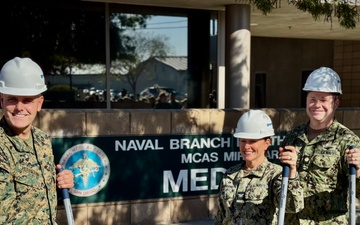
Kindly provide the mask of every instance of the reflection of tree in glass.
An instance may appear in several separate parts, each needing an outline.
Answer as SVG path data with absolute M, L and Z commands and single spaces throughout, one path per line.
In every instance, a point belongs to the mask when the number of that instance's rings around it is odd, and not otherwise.
M 169 37 L 162 35 L 155 35 L 148 33 L 133 32 L 132 34 L 128 34 L 132 37 L 128 40 L 128 44 L 133 46 L 132 56 L 123 59 L 118 57 L 117 60 L 112 61 L 111 69 L 111 73 L 119 77 L 122 81 L 126 82 L 130 85 L 132 89 L 132 93 L 136 93 L 136 88 L 137 82 L 139 78 L 142 74 L 150 76 L 149 67 L 151 63 L 151 59 L 155 57 L 161 58 L 167 56 L 172 50 L 168 42 Z

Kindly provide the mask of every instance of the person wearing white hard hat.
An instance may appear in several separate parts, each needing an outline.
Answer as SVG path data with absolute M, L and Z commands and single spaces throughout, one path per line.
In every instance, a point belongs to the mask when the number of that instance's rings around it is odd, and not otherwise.
M 41 109 L 44 98 L 42 94 L 46 89 L 43 72 L 39 66 L 29 58 L 21 58 L 17 57 L 5 63 L 2 68 L 0 74 L 0 89 L 1 97 L 0 101 L 3 113 L 3 116 L 0 121 L 0 216 L 0 224 L 56 224 L 57 192 L 57 188 L 71 188 L 74 186 L 73 175 L 70 170 L 64 170 L 56 175 L 56 169 L 61 169 L 61 165 L 55 165 L 50 138 L 43 132 L 32 125 L 38 113 Z
M 304 209 L 296 214 L 289 214 L 285 215 L 285 224 L 297 225 L 300 224 L 315 224 L 319 225 L 338 224 L 349 224 L 348 201 L 349 180 L 348 164 L 356 164 L 357 173 L 357 177 L 360 178 L 360 154 L 359 149 L 348 150 L 350 146 L 360 146 L 360 140 L 358 136 L 335 119 L 335 112 L 340 103 L 339 97 L 342 93 L 340 76 L 333 69 L 326 67 L 322 67 L 313 71 L 309 76 L 303 88 L 307 92 L 306 105 L 306 112 L 309 120 L 295 128 L 286 135 L 283 144 L 287 149 L 296 150 L 298 155 L 297 162 L 297 169 L 302 186 L 304 190 Z M 286 158 L 281 152 L 280 157 L 280 161 L 285 162 Z M 358 184 L 360 179 L 357 179 Z
M 266 152 L 271 143 L 271 138 L 274 134 L 274 131 L 271 119 L 266 113 L 260 110 L 250 110 L 241 116 L 237 124 L 237 128 L 233 136 L 239 139 L 239 147 L 241 155 L 244 160 L 239 164 L 232 167 L 226 171 L 219 185 L 218 202 L 218 211 L 214 221 L 214 225 L 270 225 L 277 224 L 277 215 L 279 208 L 282 180 L 282 167 L 274 163 L 268 161 L 266 157 Z M 299 212 L 303 207 L 303 197 L 301 185 L 297 175 L 296 166 L 297 153 L 287 153 L 288 159 L 285 163 L 290 166 L 290 173 L 288 186 L 287 205 L 286 211 L 290 213 Z M 289 160 L 292 154 L 293 159 Z

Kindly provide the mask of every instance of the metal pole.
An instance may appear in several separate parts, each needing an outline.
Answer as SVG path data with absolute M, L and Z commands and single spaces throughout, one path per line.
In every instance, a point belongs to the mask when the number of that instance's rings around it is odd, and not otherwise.
M 352 164 L 350 164 L 349 167 L 349 202 L 350 208 L 349 212 L 350 216 L 349 215 L 350 219 L 349 225 L 355 225 L 356 223 L 356 166 Z M 357 148 L 356 147 L 356 146 L 350 146 L 349 149 Z
M 280 201 L 278 219 L 278 225 L 284 225 L 284 221 L 286 204 L 287 193 L 290 170 L 290 166 L 288 164 L 284 164 L 283 166 L 282 177 L 282 181 L 280 197 Z M 287 151 L 289 150 L 284 150 Z
M 68 190 L 67 188 L 63 188 L 62 190 L 61 188 L 62 193 L 63 201 L 67 218 L 68 225 L 75 225 L 74 220 L 71 204 Z M 61 168 L 56 172 L 61 173 L 59 172 L 63 171 L 63 168 Z

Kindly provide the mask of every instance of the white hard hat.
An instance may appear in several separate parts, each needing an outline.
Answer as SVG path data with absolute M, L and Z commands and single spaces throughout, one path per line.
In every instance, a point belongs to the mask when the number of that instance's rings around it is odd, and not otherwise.
M 35 96 L 47 90 L 46 86 L 43 72 L 38 64 L 37 64 L 29 58 L 22 58 L 17 57 L 5 63 L 1 70 L 0 75 L 0 93 L 18 96 Z
M 238 121 L 236 130 L 234 134 L 235 139 L 236 138 L 253 139 L 260 139 L 265 137 L 269 137 L 274 135 L 274 131 L 271 119 L 270 118 L 266 113 L 260 110 L 250 110 L 241 116 L 241 117 Z
M 341 85 L 341 81 L 339 76 L 335 71 L 330 68 L 326 67 L 319 67 L 321 68 L 315 70 L 311 73 L 307 79 L 303 89 L 305 91 L 315 91 L 322 92 L 337 93 L 342 94 Z

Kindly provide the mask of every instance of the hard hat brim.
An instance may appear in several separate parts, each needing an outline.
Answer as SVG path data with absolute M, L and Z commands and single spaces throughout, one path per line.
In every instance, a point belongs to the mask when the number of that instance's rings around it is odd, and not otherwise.
M 275 134 L 273 133 L 261 134 L 263 135 L 256 133 L 249 133 L 237 132 L 239 133 L 235 133 L 232 135 L 236 138 L 247 139 L 259 139 L 272 136 Z
M 0 88 L 0 93 L 9 95 L 20 96 L 35 96 L 40 94 L 46 91 L 47 89 L 46 87 L 42 87 L 44 88 L 33 90 L 35 89 L 13 88 L 5 87 L 7 88 Z

